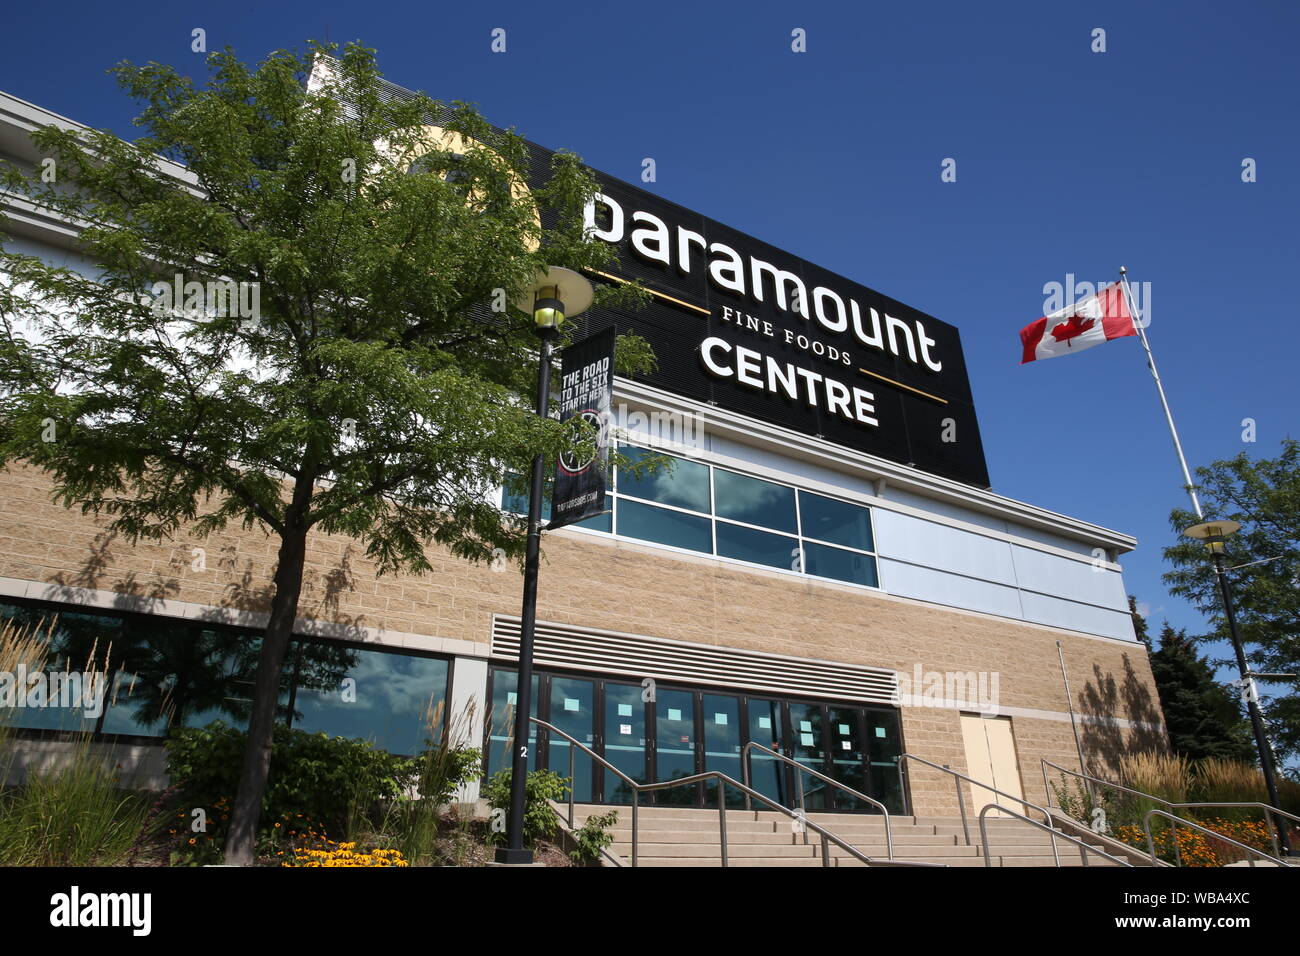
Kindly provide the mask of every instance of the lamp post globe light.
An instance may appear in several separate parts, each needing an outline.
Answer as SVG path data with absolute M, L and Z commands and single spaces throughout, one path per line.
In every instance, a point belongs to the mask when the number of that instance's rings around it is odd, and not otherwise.
M 510 807 L 507 819 L 507 845 L 496 852 L 496 862 L 504 864 L 531 864 L 533 852 L 524 846 L 523 824 L 525 815 L 534 641 L 541 528 L 541 515 L 546 459 L 540 454 L 533 458 L 527 524 L 527 536 L 515 710 L 512 746 Z M 551 361 L 554 339 L 566 318 L 578 315 L 590 307 L 594 294 L 591 284 L 577 272 L 561 267 L 548 267 L 513 301 L 514 307 L 533 316 L 534 330 L 541 340 L 536 414 L 543 417 L 548 415 Z
M 1194 525 L 1182 531 L 1185 536 L 1201 541 L 1211 554 L 1240 675 L 1240 685 L 1244 690 L 1270 803 L 1274 807 L 1280 806 L 1273 755 L 1266 736 L 1262 717 L 1254 687 L 1254 675 L 1249 671 L 1235 618 L 1235 610 L 1224 565 L 1225 540 L 1241 528 L 1241 523 L 1230 520 L 1213 520 Z M 1280 851 L 1284 857 L 1293 853 L 1288 833 L 1288 820 L 1277 816 L 1276 821 Z

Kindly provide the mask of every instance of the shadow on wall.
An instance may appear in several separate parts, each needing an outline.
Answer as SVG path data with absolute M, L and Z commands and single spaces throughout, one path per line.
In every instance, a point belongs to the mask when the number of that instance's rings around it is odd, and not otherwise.
M 106 572 L 112 562 L 111 547 L 117 536 L 109 532 L 98 532 L 90 544 L 84 563 L 75 573 L 59 572 L 52 576 L 43 596 L 45 600 L 71 605 L 93 606 L 92 591 L 107 590 L 115 595 L 111 606 L 117 610 L 148 614 L 163 611 L 163 605 L 181 592 L 179 577 L 155 574 L 153 581 L 142 582 L 133 570 L 111 583 L 105 582 Z M 307 573 L 298 614 L 312 623 L 298 632 L 358 642 L 364 642 L 364 616 L 343 613 L 340 596 L 354 590 L 355 580 L 352 569 L 353 545 L 346 546 L 337 566 L 321 573 L 319 583 Z M 261 581 L 255 574 L 251 558 L 240 571 L 235 546 L 221 547 L 216 568 L 233 578 L 226 586 L 222 603 L 205 611 L 198 619 L 204 622 L 262 629 L 265 625 L 274 592 L 273 569 Z M 189 559 L 174 555 L 170 563 L 171 570 L 180 571 Z M 312 607 L 309 602 L 318 594 L 320 599 Z
M 1149 687 L 1138 676 L 1132 665 L 1129 653 L 1123 655 L 1124 677 L 1118 684 L 1113 674 L 1103 672 L 1100 666 L 1094 663 L 1092 679 L 1079 694 L 1078 709 L 1080 717 L 1081 741 L 1092 774 L 1107 779 L 1118 779 L 1120 757 L 1125 754 L 1147 751 L 1168 752 L 1168 741 L 1163 729 L 1162 713 Z M 1136 726 L 1122 727 L 1118 720 L 1132 721 Z
M 129 572 L 110 587 L 103 588 L 104 575 L 111 561 L 111 547 L 116 537 L 113 533 L 101 531 L 95 535 L 88 549 L 89 553 L 83 565 L 74 573 L 58 572 L 52 576 L 50 585 L 43 596 L 45 600 L 74 605 L 90 604 L 91 595 L 85 592 L 103 589 L 110 590 L 117 595 L 113 602 L 113 608 L 148 613 L 179 592 L 180 586 L 178 579 L 156 575 L 152 582 L 141 582 L 134 571 Z

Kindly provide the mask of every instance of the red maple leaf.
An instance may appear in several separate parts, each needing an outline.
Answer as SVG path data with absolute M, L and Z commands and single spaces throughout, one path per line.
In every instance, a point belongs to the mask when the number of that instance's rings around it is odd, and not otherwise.
M 1064 322 L 1060 323 L 1052 328 L 1051 333 L 1058 342 L 1067 341 L 1067 346 L 1071 346 L 1070 339 L 1082 334 L 1092 328 L 1096 320 L 1091 318 L 1085 320 L 1080 316 L 1076 314 Z

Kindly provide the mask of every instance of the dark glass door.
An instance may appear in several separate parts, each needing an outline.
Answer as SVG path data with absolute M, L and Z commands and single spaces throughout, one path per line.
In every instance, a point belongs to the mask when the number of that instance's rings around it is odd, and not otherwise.
M 696 771 L 696 745 L 695 694 L 690 691 L 659 688 L 655 709 L 654 780 L 659 781 L 672 780 L 693 775 Z M 700 803 L 699 785 L 687 785 L 655 791 L 655 803 L 694 806 Z
M 758 698 L 747 698 L 746 703 L 748 739 L 780 753 L 784 753 L 782 704 L 778 701 Z M 783 765 L 776 759 L 760 751 L 750 750 L 749 767 L 751 774 L 751 787 L 765 796 L 783 803 L 788 792 Z
M 740 724 L 740 700 L 735 696 L 702 693 L 702 736 L 704 751 L 704 769 L 722 772 L 736 781 L 743 781 L 741 767 L 742 728 Z M 704 783 L 706 806 L 716 806 L 718 781 L 709 780 Z M 734 787 L 727 787 L 726 797 L 728 806 L 744 806 L 744 794 Z
M 492 677 L 492 701 L 486 721 L 487 727 L 487 774 L 489 778 L 500 770 L 512 768 L 512 760 L 509 748 L 513 736 L 516 702 L 517 672 L 508 670 L 494 670 Z M 539 765 L 536 725 L 530 725 L 529 758 L 529 770 L 536 770 Z M 530 708 L 531 716 L 536 716 L 539 697 L 540 676 L 536 672 L 533 676 Z
M 648 763 L 646 727 L 646 704 L 641 700 L 642 690 L 641 686 L 605 682 L 603 712 L 603 757 L 626 775 L 639 783 L 646 783 Z M 605 803 L 628 805 L 632 802 L 632 791 L 626 782 L 607 770 L 602 770 L 603 777 L 602 798 Z
M 898 712 L 890 707 L 745 696 L 708 690 L 658 687 L 656 702 L 643 702 L 641 684 L 542 672 L 533 678 L 533 711 L 587 746 L 637 782 L 674 780 L 715 769 L 743 782 L 742 749 L 752 741 L 885 803 L 891 813 L 904 813 L 905 801 L 898 776 L 898 758 L 903 748 Z M 750 786 L 766 797 L 791 808 L 798 806 L 798 787 L 801 781 L 808 811 L 876 812 L 874 807 L 761 752 L 750 751 Z M 485 723 L 485 764 L 489 776 L 509 766 L 515 704 L 516 671 L 492 669 L 490 680 L 491 705 Z M 597 766 L 584 752 L 576 751 L 573 784 L 576 801 L 630 805 L 633 792 L 618 776 Z M 643 796 L 643 804 L 717 807 L 717 782 L 668 788 Z M 540 754 L 535 728 L 530 743 L 529 768 L 545 767 L 569 777 L 570 742 L 555 735 L 543 740 Z M 744 806 L 744 796 L 733 787 L 727 794 L 728 806 Z
M 862 724 L 862 708 L 856 707 L 827 705 L 827 718 L 830 741 L 830 777 L 863 794 L 870 795 L 867 771 L 867 756 Z M 831 788 L 835 809 L 859 811 L 877 810 L 873 805 L 835 788 Z
M 595 698 L 595 681 L 586 679 L 552 676 L 549 680 L 549 723 L 571 736 L 589 748 L 596 749 Z M 593 762 L 589 755 L 572 747 L 568 740 L 556 734 L 549 734 L 547 766 L 567 778 L 570 774 L 570 750 L 574 749 L 572 786 L 575 800 L 589 803 L 593 798 Z
M 867 792 L 883 802 L 891 813 L 905 813 L 905 803 L 898 768 L 898 759 L 902 751 L 901 735 L 897 711 L 869 709 L 865 712 L 866 720 L 867 745 L 869 760 L 869 780 L 871 788 Z
M 826 729 L 824 717 L 824 709 L 821 705 L 801 702 L 788 702 L 787 738 L 789 742 L 788 753 L 795 761 L 821 773 L 826 773 Z M 801 774 L 804 793 L 804 806 L 808 811 L 830 809 L 829 796 L 824 782 L 806 774 Z M 796 799 L 793 805 L 797 805 L 797 788 L 800 783 L 792 780 Z M 789 768 L 791 775 L 795 773 L 794 768 Z

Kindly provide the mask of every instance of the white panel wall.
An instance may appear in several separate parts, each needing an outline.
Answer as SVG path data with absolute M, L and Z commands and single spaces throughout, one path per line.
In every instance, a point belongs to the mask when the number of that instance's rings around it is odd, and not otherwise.
M 1012 552 L 1017 579 L 1021 588 L 1044 594 L 1063 597 L 1116 610 L 1127 611 L 1127 601 L 1120 574 L 1114 571 L 1100 570 L 1092 563 L 1072 560 L 1018 545 L 1012 545 Z
M 878 551 L 881 555 L 929 568 L 952 572 L 1014 587 L 1018 583 L 1010 544 L 1004 541 L 954 528 L 878 507 L 872 510 Z
M 1090 561 L 1079 560 L 878 507 L 873 511 L 882 587 L 891 594 L 1095 634 L 1132 640 L 1133 632 L 1121 573 L 1098 568 Z M 919 507 L 920 498 L 910 495 L 909 505 Z
M 1057 598 L 1022 589 L 1021 596 L 1025 611 L 1025 619 L 1037 623 L 1068 628 L 1083 632 L 1117 638 L 1136 642 L 1132 619 L 1127 610 L 1122 612 Z
M 910 506 L 929 513 L 941 515 L 989 529 L 1003 532 L 1008 531 L 1006 521 L 997 516 L 986 514 L 954 504 L 933 500 L 890 485 L 886 490 L 884 496 L 887 500 Z
M 1018 589 L 973 578 L 881 558 L 879 564 L 881 585 L 889 594 L 1017 619 L 1023 619 Z

